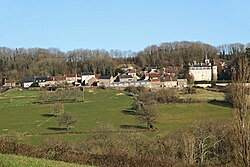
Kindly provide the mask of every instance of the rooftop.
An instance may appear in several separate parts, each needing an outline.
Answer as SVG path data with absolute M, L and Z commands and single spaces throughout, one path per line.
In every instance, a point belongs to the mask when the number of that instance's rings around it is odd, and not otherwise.
M 100 79 L 110 79 L 111 77 L 111 75 L 109 74 L 107 75 L 100 76 L 99 80 Z
M 134 78 L 130 75 L 122 75 L 120 76 L 118 77 L 120 78 Z
M 94 75 L 94 73 L 92 72 L 85 72 L 81 75 Z

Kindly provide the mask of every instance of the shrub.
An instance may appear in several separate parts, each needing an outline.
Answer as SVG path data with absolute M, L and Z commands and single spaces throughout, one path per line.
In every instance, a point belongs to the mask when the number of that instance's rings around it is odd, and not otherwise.
M 40 87 L 39 83 L 37 82 L 33 82 L 31 85 L 31 87 Z
M 179 98 L 176 94 L 175 90 L 173 89 L 159 89 L 155 90 L 150 89 L 143 91 L 139 92 L 138 97 L 139 100 L 147 104 L 151 104 L 156 102 L 161 103 L 172 103 L 179 102 Z
M 82 94 L 83 92 L 79 89 L 65 90 L 57 89 L 56 91 L 52 92 L 45 91 L 41 91 L 41 92 L 37 100 L 38 103 L 47 103 L 64 102 L 81 102 L 82 100 Z

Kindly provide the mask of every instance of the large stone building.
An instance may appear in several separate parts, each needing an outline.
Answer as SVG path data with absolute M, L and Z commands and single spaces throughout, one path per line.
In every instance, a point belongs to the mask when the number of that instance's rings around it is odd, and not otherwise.
M 214 62 L 212 63 L 210 63 L 210 61 L 206 56 L 204 63 L 196 63 L 196 61 L 195 61 L 191 64 L 189 64 L 189 74 L 193 77 L 194 81 L 206 81 L 217 80 L 217 67 Z

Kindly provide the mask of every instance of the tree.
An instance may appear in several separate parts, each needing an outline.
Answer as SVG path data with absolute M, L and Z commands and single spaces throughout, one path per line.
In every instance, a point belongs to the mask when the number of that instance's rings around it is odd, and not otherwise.
M 53 114 L 58 117 L 64 113 L 64 105 L 61 103 L 54 103 L 53 110 Z
M 242 166 L 249 167 L 250 165 L 249 163 L 250 159 L 250 128 L 250 119 L 250 107 L 249 98 L 250 92 L 248 87 L 247 86 L 247 82 L 249 82 L 250 72 L 250 67 L 248 63 L 248 59 L 244 53 L 239 53 L 237 56 L 235 65 L 233 71 L 231 88 L 230 90 L 232 103 L 235 109 L 235 124 L 234 129 L 235 135 L 236 153 L 237 159 Z
M 146 105 L 142 104 L 140 109 L 137 111 L 136 120 L 139 122 L 146 123 L 148 128 L 154 130 L 154 128 L 153 124 L 157 123 L 156 122 L 156 119 L 158 115 L 157 112 L 157 111 L 154 105 Z
M 70 130 L 70 125 L 72 125 L 76 123 L 76 120 L 73 120 L 73 119 L 69 112 L 64 112 L 60 117 L 60 119 L 58 121 L 60 129 L 63 125 L 66 126 L 67 131 L 69 128 Z

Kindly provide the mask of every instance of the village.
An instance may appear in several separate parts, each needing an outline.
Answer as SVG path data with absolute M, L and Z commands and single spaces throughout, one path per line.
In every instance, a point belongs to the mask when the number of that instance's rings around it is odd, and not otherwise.
M 232 1 L 166 1 L 162 0 L 148 1 L 83 0 L 33 1 L 14 1 L 2 0 L 0 7 L 0 148 L 0 167 L 184 167 L 250 167 L 250 24 L 246 23 L 250 15 L 250 0 Z
M 80 75 L 81 74 L 66 74 L 62 76 L 43 76 L 23 77 L 21 81 L 13 80 L 8 80 L 7 78 L 3 80 L 3 88 L 10 88 L 21 87 L 25 89 L 40 87 L 51 89 L 56 87 L 71 86 L 77 87 L 82 86 L 87 86 L 96 87 L 94 86 L 113 87 L 124 88 L 130 86 L 143 86 L 153 88 L 183 88 L 188 86 L 189 83 L 194 84 L 199 87 L 205 87 L 212 86 L 212 81 L 219 86 L 225 86 L 229 83 L 225 82 L 221 82 L 215 83 L 217 81 L 217 77 L 226 67 L 225 63 L 221 63 L 217 66 L 214 61 L 211 62 L 206 56 L 203 62 L 197 62 L 189 63 L 188 69 L 189 77 L 184 78 L 184 74 L 180 79 L 179 71 L 183 71 L 183 67 L 170 66 L 166 68 L 148 67 L 143 68 L 139 70 L 134 67 L 130 64 L 121 66 L 119 70 L 123 72 L 114 76 L 110 74 L 106 75 L 97 74 L 92 72 L 84 72 Z M 201 82 L 206 81 L 208 82 Z

